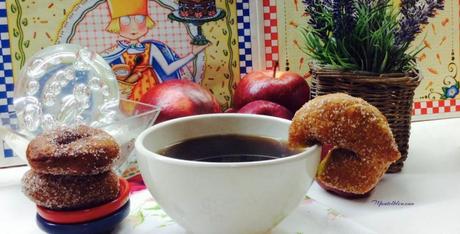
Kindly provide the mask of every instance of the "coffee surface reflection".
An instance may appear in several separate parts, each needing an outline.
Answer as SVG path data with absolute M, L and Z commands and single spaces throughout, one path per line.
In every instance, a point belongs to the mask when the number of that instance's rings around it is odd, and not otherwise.
M 226 163 L 233 162 L 245 162 L 262 161 L 285 157 L 299 153 L 303 149 L 293 149 L 289 148 L 287 142 L 281 141 L 277 139 L 257 136 L 237 135 L 214 135 L 189 139 L 169 146 L 158 151 L 158 154 L 173 158 L 185 160 L 208 162 Z

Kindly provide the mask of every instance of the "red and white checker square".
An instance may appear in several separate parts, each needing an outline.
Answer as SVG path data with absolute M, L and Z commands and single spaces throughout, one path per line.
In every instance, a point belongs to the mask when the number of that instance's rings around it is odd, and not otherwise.
M 418 116 L 428 115 L 449 113 L 460 112 L 460 100 L 457 100 L 453 99 L 451 100 L 430 101 L 416 102 L 413 105 L 413 115 Z
M 269 70 L 273 69 L 274 62 L 279 60 L 278 34 L 277 9 L 276 0 L 263 0 L 263 7 L 264 29 L 264 36 L 265 52 L 266 68 Z

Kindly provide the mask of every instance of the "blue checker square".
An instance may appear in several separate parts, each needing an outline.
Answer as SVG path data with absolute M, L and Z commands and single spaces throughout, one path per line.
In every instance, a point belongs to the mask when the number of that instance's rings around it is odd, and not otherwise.
M 4 147 L 4 157 L 7 158 L 14 157 L 14 154 L 12 149 L 7 149 L 9 148 Z
M 17 122 L 16 117 L 13 112 L 13 94 L 14 86 L 13 81 L 12 60 L 11 56 L 9 36 L 8 31 L 7 19 L 6 0 L 0 0 L 0 69 L 0 120 L 3 126 L 11 127 L 15 127 Z M 3 143 L 5 142 L 0 142 L 0 158 L 9 158 L 14 156 L 14 152 Z
M 8 70 L 4 70 L 6 78 L 7 77 L 12 77 L 13 75 L 13 74 L 12 70 L 6 69 Z M 12 82 L 10 87 L 14 87 L 13 86 Z M 13 90 L 13 88 L 10 89 Z
M 3 57 L 4 64 L 5 63 L 11 63 L 11 56 L 7 56 Z
M 0 105 L 0 112 L 8 112 L 8 105 Z
M 1 43 L 2 48 L 10 48 L 10 44 L 9 40 L 2 40 Z
M 247 58 L 252 58 L 246 55 L 252 55 L 251 38 L 250 10 L 249 6 L 250 0 L 236 0 L 237 12 L 237 17 L 238 25 L 237 23 L 238 31 L 238 41 L 240 56 L 239 55 L 240 61 L 240 71 L 242 76 L 248 73 L 247 71 L 252 69 L 252 60 Z

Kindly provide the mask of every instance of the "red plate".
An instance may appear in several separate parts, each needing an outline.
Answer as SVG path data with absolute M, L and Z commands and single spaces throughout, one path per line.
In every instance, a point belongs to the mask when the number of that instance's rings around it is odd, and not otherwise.
M 107 216 L 121 208 L 128 201 L 129 197 L 130 186 L 126 179 L 120 178 L 120 189 L 119 196 L 114 200 L 108 203 L 95 207 L 81 210 L 63 211 L 51 210 L 37 205 L 37 211 L 40 216 L 48 221 L 61 224 L 68 224 L 81 223 L 91 221 Z

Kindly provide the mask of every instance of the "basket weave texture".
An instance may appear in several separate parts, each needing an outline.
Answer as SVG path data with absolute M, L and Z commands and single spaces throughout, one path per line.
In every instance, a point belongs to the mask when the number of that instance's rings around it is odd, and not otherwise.
M 365 100 L 379 109 L 386 117 L 394 136 L 402 157 L 398 161 L 391 165 L 387 172 L 390 173 L 396 173 L 401 171 L 404 165 L 408 153 L 413 99 L 415 90 L 418 86 L 422 78 L 417 72 L 405 74 L 404 73 L 386 74 L 378 74 L 363 72 L 348 72 L 317 66 L 319 65 L 310 64 L 312 76 L 312 83 L 311 92 L 312 98 L 322 95 L 339 92 L 346 93 L 352 96 L 359 97 Z

